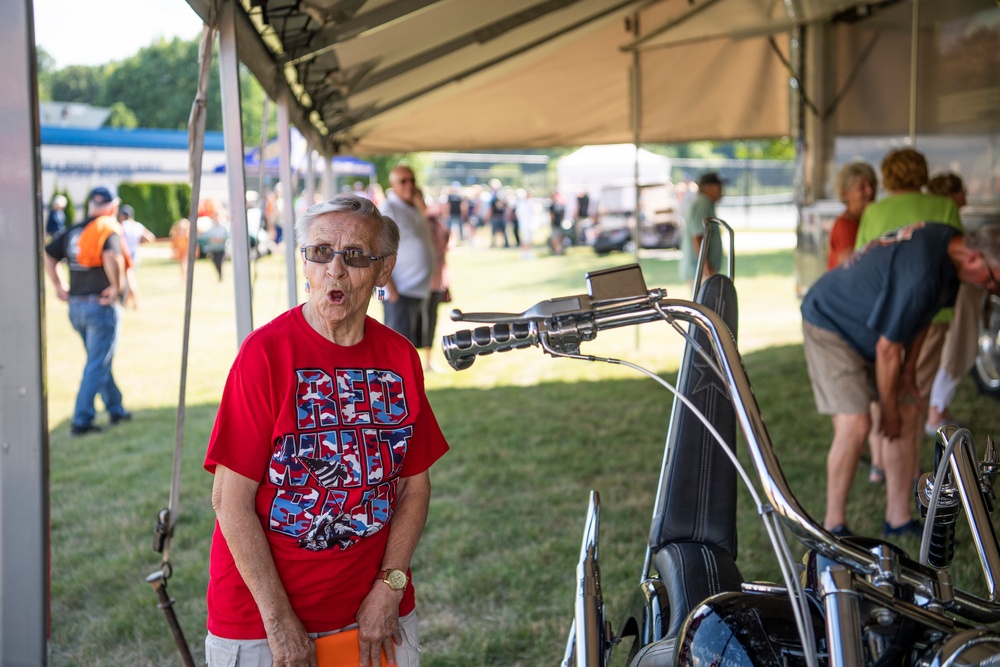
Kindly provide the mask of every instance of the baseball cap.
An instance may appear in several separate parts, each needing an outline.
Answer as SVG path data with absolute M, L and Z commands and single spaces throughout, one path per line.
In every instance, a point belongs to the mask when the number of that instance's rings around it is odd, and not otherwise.
M 93 202 L 97 204 L 109 204 L 117 199 L 110 188 L 103 186 L 98 186 L 93 188 L 88 196 L 88 202 Z
M 119 209 L 119 215 L 123 215 L 130 218 L 134 217 L 135 213 L 134 208 L 129 205 L 122 205 Z
M 720 179 L 718 172 L 709 172 L 702 174 L 698 182 L 699 188 L 708 185 L 723 185 L 727 183 L 727 179 Z

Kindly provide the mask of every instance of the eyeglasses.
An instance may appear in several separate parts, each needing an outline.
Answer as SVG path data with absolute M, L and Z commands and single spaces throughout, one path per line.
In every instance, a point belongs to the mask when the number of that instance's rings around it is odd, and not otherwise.
M 331 263 L 336 255 L 340 255 L 345 265 L 354 268 L 368 268 L 373 262 L 385 258 L 371 255 L 365 251 L 357 249 L 337 250 L 325 245 L 308 245 L 301 247 L 301 252 L 305 260 L 317 263 Z

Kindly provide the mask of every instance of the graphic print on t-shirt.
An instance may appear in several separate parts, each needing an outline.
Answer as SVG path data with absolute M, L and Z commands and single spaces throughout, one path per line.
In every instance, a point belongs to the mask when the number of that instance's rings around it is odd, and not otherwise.
M 268 481 L 277 488 L 272 501 L 268 524 L 269 530 L 296 538 L 303 549 L 318 551 L 336 547 L 345 549 L 364 537 L 377 533 L 391 518 L 397 484 L 413 426 L 401 426 L 409 414 L 401 376 L 391 371 L 371 369 L 337 369 L 332 376 L 323 370 L 303 369 L 296 371 L 295 430 L 276 439 L 268 471 Z
M 850 256 L 845 264 L 847 266 L 857 263 L 866 252 L 874 248 L 890 246 L 911 240 L 915 232 L 926 226 L 924 222 L 918 222 L 888 232 L 870 241 L 864 246 Z

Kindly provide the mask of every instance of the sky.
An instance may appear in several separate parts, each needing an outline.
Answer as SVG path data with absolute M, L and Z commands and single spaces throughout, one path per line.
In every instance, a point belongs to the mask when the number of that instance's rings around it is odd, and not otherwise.
M 184 0 L 34 0 L 35 37 L 36 45 L 40 46 L 54 58 L 59 68 L 71 65 L 95 65 L 123 59 L 133 54 L 159 37 L 170 39 L 176 36 L 186 39 L 200 38 L 202 21 Z

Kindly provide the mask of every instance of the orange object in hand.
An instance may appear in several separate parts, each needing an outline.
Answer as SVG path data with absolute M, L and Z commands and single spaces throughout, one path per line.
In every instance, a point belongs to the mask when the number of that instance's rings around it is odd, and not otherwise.
M 356 628 L 317 638 L 315 644 L 318 667 L 358 667 L 360 660 L 359 632 Z M 382 667 L 390 667 L 383 651 L 380 660 Z

